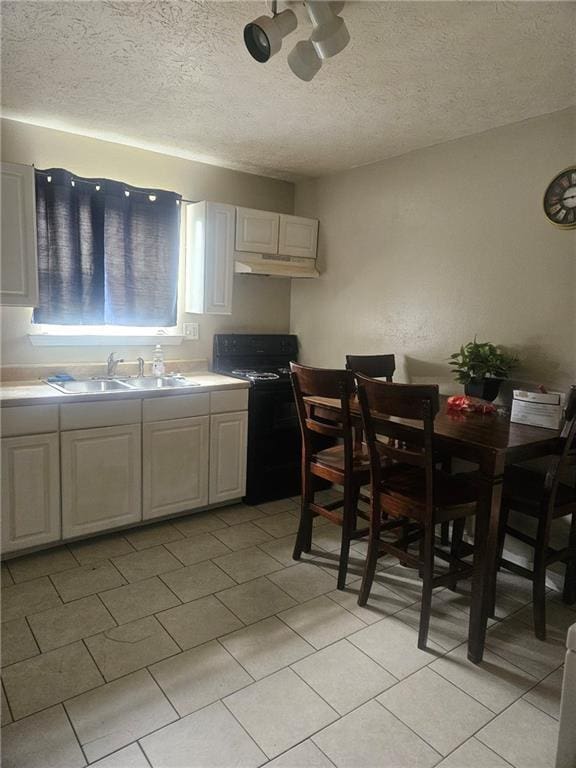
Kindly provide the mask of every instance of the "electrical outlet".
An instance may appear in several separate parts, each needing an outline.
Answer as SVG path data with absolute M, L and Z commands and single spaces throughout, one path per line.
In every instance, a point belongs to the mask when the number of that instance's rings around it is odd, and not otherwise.
M 183 326 L 184 336 L 189 340 L 199 340 L 199 324 L 190 322 L 191 323 L 184 323 Z

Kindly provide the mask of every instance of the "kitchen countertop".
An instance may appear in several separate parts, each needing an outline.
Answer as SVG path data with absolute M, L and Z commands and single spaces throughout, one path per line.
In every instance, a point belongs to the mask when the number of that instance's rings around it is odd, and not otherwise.
M 103 393 L 76 393 L 72 394 L 64 393 L 43 382 L 36 381 L 0 383 L 0 407 L 32 405 L 58 405 L 64 403 L 69 403 L 150 398 L 151 397 L 168 397 L 181 394 L 191 394 L 234 389 L 246 389 L 250 386 L 248 382 L 219 374 L 209 372 L 188 374 L 187 377 L 201 385 L 186 387 L 186 386 L 157 390 L 139 389 L 115 391 Z

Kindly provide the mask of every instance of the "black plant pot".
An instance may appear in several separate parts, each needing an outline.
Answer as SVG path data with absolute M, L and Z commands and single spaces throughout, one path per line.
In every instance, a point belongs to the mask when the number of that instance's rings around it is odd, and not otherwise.
M 471 379 L 465 386 L 465 394 L 472 397 L 476 397 L 484 400 L 490 402 L 494 401 L 498 395 L 501 383 L 504 379 L 496 378 L 484 378 L 482 379 Z

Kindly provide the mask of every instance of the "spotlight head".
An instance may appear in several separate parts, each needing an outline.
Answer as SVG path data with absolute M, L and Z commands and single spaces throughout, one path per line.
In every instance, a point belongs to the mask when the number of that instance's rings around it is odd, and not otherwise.
M 292 72 L 300 79 L 304 81 L 311 81 L 318 72 L 322 65 L 322 61 L 319 57 L 312 43 L 308 40 L 298 42 L 289 54 L 287 58 L 288 64 Z
M 286 10 L 271 17 L 261 16 L 245 26 L 244 31 L 244 40 L 246 47 L 253 58 L 258 62 L 265 63 L 281 49 L 282 39 L 296 29 L 297 19 L 293 11 Z

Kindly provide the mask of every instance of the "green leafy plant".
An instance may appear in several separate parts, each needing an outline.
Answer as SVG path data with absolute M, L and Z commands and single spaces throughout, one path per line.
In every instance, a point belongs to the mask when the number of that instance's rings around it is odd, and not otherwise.
M 490 342 L 478 342 L 475 336 L 474 340 L 460 347 L 460 351 L 451 355 L 449 364 L 453 367 L 456 381 L 466 384 L 473 380 L 479 380 L 487 378 L 496 378 L 503 379 L 508 378 L 508 374 L 518 363 L 518 358 L 503 351 L 501 347 Z

